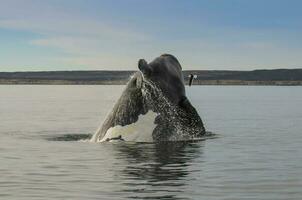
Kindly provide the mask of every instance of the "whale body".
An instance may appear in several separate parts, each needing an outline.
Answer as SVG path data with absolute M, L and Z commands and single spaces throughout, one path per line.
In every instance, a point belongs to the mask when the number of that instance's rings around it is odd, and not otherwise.
M 167 141 L 188 140 L 201 137 L 206 133 L 203 123 L 195 108 L 192 106 L 185 93 L 185 88 L 184 79 L 181 66 L 178 61 L 173 55 L 167 54 L 163 54 L 148 64 L 144 59 L 140 59 L 138 63 L 139 71 L 133 75 L 127 84 L 121 96 L 115 104 L 112 110 L 108 115 L 105 120 L 93 136 L 91 140 L 95 142 L 114 141 L 120 140 L 123 141 L 148 142 Z

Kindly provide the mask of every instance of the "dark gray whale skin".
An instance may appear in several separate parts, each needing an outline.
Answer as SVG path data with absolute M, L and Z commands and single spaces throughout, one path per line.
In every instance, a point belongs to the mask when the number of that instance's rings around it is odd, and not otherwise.
M 181 140 L 190 139 L 203 136 L 206 132 L 202 121 L 196 110 L 187 98 L 185 92 L 184 80 L 181 66 L 178 61 L 174 56 L 167 54 L 163 54 L 148 64 L 144 59 L 139 60 L 138 65 L 140 71 L 135 73 L 128 82 L 121 96 L 115 104 L 112 110 L 103 123 L 102 127 L 98 131 L 97 135 L 95 139 L 100 141 L 105 135 L 107 130 L 118 125 L 124 126 L 134 123 L 138 120 L 139 115 L 144 115 L 150 110 L 158 114 L 155 120 L 156 127 L 153 131 L 152 136 L 154 141 L 165 141 L 177 138 Z M 154 86 L 159 89 L 155 90 L 154 91 Z

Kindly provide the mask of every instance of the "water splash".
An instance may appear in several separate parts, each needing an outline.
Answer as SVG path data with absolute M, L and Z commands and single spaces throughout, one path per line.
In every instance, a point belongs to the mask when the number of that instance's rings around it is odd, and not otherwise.
M 148 107 L 148 109 L 152 109 L 154 112 L 158 112 L 161 122 L 167 125 L 166 129 L 161 130 L 165 132 L 170 132 L 169 136 L 164 140 L 172 141 L 189 140 L 193 140 L 200 136 L 203 131 L 203 129 L 199 126 L 197 124 L 198 119 L 194 119 L 190 118 L 184 109 L 180 108 L 180 106 L 173 103 L 165 96 L 160 88 L 153 82 L 144 80 L 144 83 L 142 88 L 142 92 L 145 103 Z M 160 135 L 167 134 L 165 133 L 161 133 Z M 172 130 L 166 130 L 170 128 Z
M 201 134 L 204 130 L 198 124 L 199 118 L 195 119 L 188 115 L 188 111 L 173 103 L 166 97 L 161 89 L 154 83 L 151 81 L 145 80 L 142 80 L 141 89 L 143 101 L 144 109 L 147 114 L 150 110 L 157 114 L 154 121 L 151 122 L 156 124 L 154 129 L 154 126 L 150 132 L 154 140 L 159 141 L 183 141 L 199 139 Z M 94 142 L 99 142 L 104 140 L 99 137 L 99 133 L 102 126 L 99 127 L 99 128 L 89 141 Z M 124 133 L 120 133 L 115 133 L 114 137 L 115 136 L 121 135 Z M 140 130 L 136 130 L 137 133 Z M 141 134 L 146 134 L 144 133 L 138 133 Z M 129 100 L 132 101 L 132 99 Z

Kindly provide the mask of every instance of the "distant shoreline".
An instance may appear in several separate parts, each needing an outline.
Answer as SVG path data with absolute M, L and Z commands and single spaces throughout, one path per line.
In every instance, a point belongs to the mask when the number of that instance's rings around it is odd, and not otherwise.
M 124 85 L 128 82 L 126 81 L 77 81 L 57 80 L 18 80 L 20 79 L 12 80 L 6 80 L 0 79 L 0 85 Z M 302 86 L 302 81 L 249 81 L 229 80 L 213 80 L 209 81 L 198 81 L 193 82 L 193 85 L 265 85 L 270 86 L 268 85 L 283 86 Z M 186 81 L 186 85 L 188 84 Z
M 125 85 L 135 71 L 46 71 L 44 72 L 0 72 L 0 85 L 66 85 Z M 264 70 L 242 71 L 212 70 L 192 70 L 184 71 L 184 76 L 186 84 L 188 83 L 188 78 L 189 74 L 197 75 L 197 79 L 194 80 L 193 84 L 196 85 L 265 85 L 288 86 L 295 86 L 302 85 L 302 69 L 274 69 L 272 70 Z

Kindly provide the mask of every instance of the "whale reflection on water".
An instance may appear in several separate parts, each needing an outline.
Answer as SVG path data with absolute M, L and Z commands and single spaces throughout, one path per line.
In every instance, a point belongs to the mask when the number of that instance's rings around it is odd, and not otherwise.
M 126 143 L 115 145 L 114 143 L 115 157 L 124 161 L 125 163 L 125 168 L 115 171 L 116 174 L 123 183 L 123 187 L 119 188 L 116 192 L 121 193 L 131 199 L 186 199 L 186 197 L 182 195 L 182 189 L 183 191 L 190 179 L 195 179 L 189 175 L 192 167 L 191 164 L 194 159 L 201 158 L 203 153 L 202 150 L 204 145 L 204 141 L 199 142 L 165 142 L 150 144 L 139 143 L 133 144 Z M 201 171 L 200 168 L 195 171 Z
M 107 169 L 107 173 L 112 174 L 112 180 L 117 180 L 120 184 L 116 187 L 108 185 L 112 190 L 111 195 L 115 194 L 119 196 L 127 197 L 129 199 L 191 199 L 186 194 L 191 186 L 198 178 L 193 175 L 202 171 L 200 166 L 203 161 L 203 149 L 206 139 L 218 137 L 211 133 L 210 137 L 199 138 L 198 140 L 184 141 L 170 141 L 151 143 L 127 142 L 118 140 L 114 142 L 104 143 L 97 143 L 89 142 L 92 134 L 68 134 L 56 136 L 47 140 L 53 141 L 72 142 L 87 142 L 94 146 L 99 146 L 104 150 L 99 152 L 104 161 L 100 166 L 102 171 L 107 168 L 105 163 L 110 162 L 119 162 L 118 166 Z M 192 191 L 191 197 L 194 197 L 194 191 Z M 108 161 L 104 160 L 104 155 L 108 159 Z M 108 178 L 102 177 L 107 180 Z

